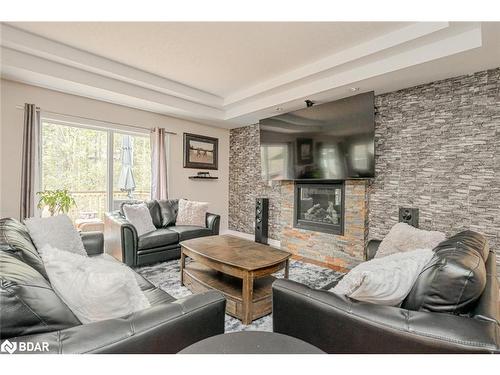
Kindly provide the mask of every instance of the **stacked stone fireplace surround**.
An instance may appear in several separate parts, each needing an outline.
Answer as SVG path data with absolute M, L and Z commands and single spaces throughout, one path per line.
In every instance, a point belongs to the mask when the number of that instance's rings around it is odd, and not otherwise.
M 420 208 L 420 228 L 444 231 L 448 236 L 465 229 L 476 230 L 484 234 L 499 254 L 500 234 L 500 68 L 498 68 L 375 96 L 375 178 L 367 180 L 349 180 L 345 182 L 345 224 L 343 236 L 293 228 L 294 181 L 280 181 L 266 182 L 261 180 L 259 125 L 252 125 L 231 130 L 230 139 L 230 164 L 229 229 L 253 235 L 255 198 L 268 196 L 270 205 L 269 237 L 280 242 L 283 249 L 290 251 L 297 258 L 328 265 L 334 268 L 349 269 L 365 259 L 366 242 L 372 238 L 383 238 L 398 220 L 398 208 L 402 206 Z

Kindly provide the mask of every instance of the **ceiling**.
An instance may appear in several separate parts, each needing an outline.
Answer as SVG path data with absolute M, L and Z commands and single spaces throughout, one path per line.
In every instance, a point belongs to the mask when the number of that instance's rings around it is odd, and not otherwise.
M 360 92 L 373 91 L 377 94 L 486 69 L 500 67 L 500 23 L 397 22 L 348 22 L 298 23 L 286 22 L 256 23 L 182 23 L 178 22 L 146 23 L 115 22 L 69 23 L 1 23 L 1 73 L 4 78 L 78 95 L 222 127 L 230 128 L 254 123 L 263 118 L 302 108 L 306 98 L 318 102 L 327 102 Z
M 252 86 L 278 74 L 301 66 L 406 25 L 405 23 L 376 22 L 372 23 L 354 22 L 345 23 L 331 22 L 317 23 L 297 22 L 272 23 L 258 22 L 253 23 L 181 22 L 117 22 L 77 22 L 71 23 L 33 22 L 27 23 L 11 23 L 15 27 L 41 35 L 48 38 L 140 69 L 222 97 Z

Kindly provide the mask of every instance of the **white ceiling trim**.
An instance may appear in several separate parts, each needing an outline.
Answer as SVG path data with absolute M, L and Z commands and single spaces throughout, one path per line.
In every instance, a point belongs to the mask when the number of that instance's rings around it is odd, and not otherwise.
M 127 106 L 228 128 L 255 122 L 262 118 L 275 115 L 276 106 L 283 106 L 286 111 L 295 109 L 300 100 L 347 86 L 357 86 L 361 81 L 477 48 L 482 46 L 482 27 L 480 23 L 460 23 L 435 22 L 431 23 L 416 23 L 384 35 L 275 77 L 260 84 L 231 94 L 224 98 L 118 62 L 2 24 L 1 73 L 3 77 L 55 90 Z M 373 90 L 370 86 L 362 89 L 368 91 Z
M 323 77 L 265 96 L 261 96 L 235 107 L 226 109 L 225 114 L 225 119 L 237 122 L 239 117 L 244 117 L 253 112 L 268 109 L 272 111 L 269 115 L 275 115 L 275 103 L 286 103 L 322 92 L 336 87 L 340 87 L 358 82 L 367 79 L 423 63 L 449 56 L 482 46 L 481 26 L 477 24 L 471 28 L 469 24 L 463 29 L 456 29 L 448 35 L 439 40 L 433 40 L 421 46 L 402 51 L 388 56 L 383 56 L 373 61 L 358 65 L 338 73 L 333 71 Z
M 416 23 L 386 34 L 329 56 L 278 76 L 247 89 L 235 93 L 228 96 L 224 99 L 224 105 L 229 105 L 259 95 L 276 88 L 339 66 L 388 49 L 408 42 L 424 36 L 449 27 L 449 22 L 433 22 L 431 23 Z
M 177 115 L 190 115 L 204 117 L 211 119 L 222 119 L 225 115 L 221 109 L 210 107 L 157 91 L 152 90 L 123 81 L 90 72 L 8 48 L 2 47 L 2 74 L 6 77 L 18 80 L 26 79 L 44 87 L 60 91 L 61 83 L 66 90 L 78 95 L 93 93 L 92 97 L 98 99 L 102 94 L 105 100 L 110 101 L 115 100 L 118 104 L 127 105 L 132 100 L 136 100 L 150 102 L 155 108 L 162 106 L 162 113 L 171 113 Z M 123 98 L 128 98 L 125 104 Z M 96 98 L 95 93 L 100 93 Z
M 63 64 L 127 82 L 195 102 L 209 106 L 220 107 L 223 103 L 223 98 L 215 95 L 151 73 L 75 48 L 4 24 L 2 28 L 2 45 L 12 49 Z

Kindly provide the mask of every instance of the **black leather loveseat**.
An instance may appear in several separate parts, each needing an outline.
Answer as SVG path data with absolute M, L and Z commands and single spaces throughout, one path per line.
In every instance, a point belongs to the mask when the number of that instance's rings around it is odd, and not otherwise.
M 157 230 L 138 236 L 135 228 L 125 217 L 122 209 L 111 212 L 105 214 L 105 228 L 104 232 L 106 252 L 129 266 L 137 266 L 180 258 L 180 247 L 179 242 L 194 238 L 219 234 L 220 216 L 215 214 L 207 213 L 205 227 L 186 225 L 175 225 L 178 211 L 178 199 L 170 200 L 153 200 L 146 202 L 152 217 L 153 223 Z
M 400 307 L 390 307 L 360 302 L 340 296 L 326 290 L 313 290 L 304 285 L 288 280 L 277 280 L 273 285 L 273 331 L 293 336 L 308 342 L 329 353 L 500 353 L 499 292 L 496 274 L 496 260 L 494 251 L 488 249 L 488 244 L 482 235 L 468 230 L 440 243 L 434 250 L 435 255 L 419 276 L 410 293 Z M 368 257 L 374 257 L 380 241 L 371 241 L 368 247 Z
M 150 302 L 151 307 L 120 318 L 86 324 L 82 324 L 58 296 L 52 288 L 41 259 L 24 225 L 13 219 L 0 219 L 0 338 L 2 342 L 10 341 L 9 347 L 28 342 L 36 344 L 48 343 L 49 353 L 176 353 L 182 349 L 200 340 L 224 332 L 225 299 L 220 293 L 213 291 L 194 295 L 178 300 L 154 286 L 137 273 L 136 277 L 140 287 Z M 101 254 L 103 250 L 103 242 L 102 233 L 82 233 L 82 238 L 87 251 L 90 256 Z

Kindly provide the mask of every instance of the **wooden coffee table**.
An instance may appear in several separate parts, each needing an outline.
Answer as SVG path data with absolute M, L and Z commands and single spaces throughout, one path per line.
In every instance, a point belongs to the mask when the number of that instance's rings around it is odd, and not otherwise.
M 181 242 L 181 283 L 190 289 L 193 293 L 209 290 L 219 290 L 226 298 L 226 313 L 239 319 L 245 324 L 249 324 L 254 320 L 271 313 L 272 309 L 272 293 L 271 286 L 275 278 L 271 275 L 284 268 L 285 272 L 285 278 L 288 278 L 288 272 L 290 253 L 237 237 L 228 235 L 202 237 Z M 186 265 L 185 258 L 190 257 L 193 261 Z

